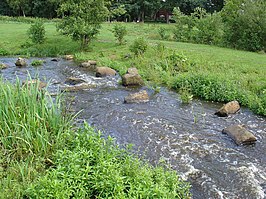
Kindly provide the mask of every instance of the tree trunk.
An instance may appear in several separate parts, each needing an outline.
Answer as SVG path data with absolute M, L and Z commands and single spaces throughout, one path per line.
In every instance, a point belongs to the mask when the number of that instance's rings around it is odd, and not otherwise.
M 145 23 L 144 22 L 145 18 L 144 20 L 145 16 L 145 12 L 143 10 L 141 13 L 141 22 Z

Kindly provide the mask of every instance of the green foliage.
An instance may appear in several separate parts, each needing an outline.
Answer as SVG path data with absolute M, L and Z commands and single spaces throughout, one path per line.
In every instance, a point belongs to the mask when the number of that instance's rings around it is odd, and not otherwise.
M 119 24 L 116 24 L 113 29 L 112 31 L 117 40 L 120 45 L 122 45 L 124 42 L 124 38 L 127 33 L 126 27 Z
M 33 66 L 40 66 L 45 62 L 42 60 L 33 60 L 31 64 Z
M 11 53 L 8 52 L 8 51 L 2 48 L 0 48 L 0 56 L 5 56 Z
M 226 27 L 225 32 L 225 39 L 227 45 L 233 47 L 246 50 L 255 51 L 266 50 L 266 11 L 265 13 L 266 7 L 266 0 L 257 0 L 253 1 L 247 0 L 228 0 L 222 12 L 223 19 L 225 23 Z
M 240 89 L 236 82 L 228 81 L 225 77 L 221 76 L 217 76 L 208 74 L 185 74 L 177 76 L 172 86 L 172 88 L 179 90 L 185 87 L 191 88 L 191 92 L 192 94 L 207 100 L 212 100 L 220 102 L 228 102 L 234 100 L 238 100 L 243 106 L 247 106 L 257 113 L 262 115 L 266 115 L 266 104 L 265 102 L 266 96 L 264 91 L 262 92 L 263 94 L 259 96 L 247 90 Z
M 81 47 L 85 49 L 88 45 L 96 36 L 99 33 L 100 25 L 106 18 L 108 14 L 108 10 L 105 4 L 105 0 L 80 0 L 73 2 L 72 0 L 68 0 L 61 3 L 58 11 L 60 16 L 62 16 L 62 21 L 59 22 L 57 27 L 60 32 L 66 35 L 71 36 L 73 40 L 77 40 L 81 42 Z
M 197 28 L 195 37 L 194 38 L 194 42 L 199 43 L 208 44 L 221 45 L 223 41 L 222 42 L 224 31 L 224 24 L 223 26 L 221 15 L 217 13 L 215 13 L 211 15 L 206 15 L 198 20 L 197 19 L 196 28 Z
M 141 161 L 134 156 L 127 150 L 123 150 L 118 148 L 110 137 L 107 139 L 102 138 L 101 133 L 97 133 L 85 123 L 84 129 L 75 134 L 75 138 L 69 141 L 64 149 L 58 151 L 55 156 L 55 168 L 50 170 L 46 175 L 33 184 L 26 192 L 26 196 L 32 198 L 38 198 L 39 195 L 45 198 L 52 196 L 56 198 L 113 198 L 115 199 L 130 198 L 190 198 L 189 185 L 181 181 L 175 172 L 166 170 L 162 167 L 153 168 L 148 164 Z
M 19 83 L 18 81 L 16 87 L 1 82 L 0 106 L 2 107 L 0 110 L 0 117 L 2 118 L 0 122 L 0 142 L 1 148 L 8 156 L 12 156 L 15 159 L 22 159 L 30 155 L 42 155 L 44 156 L 52 152 L 55 146 L 54 143 L 59 143 L 61 138 L 60 137 L 69 126 L 69 122 L 67 118 L 63 118 L 58 112 L 58 107 L 55 105 L 48 105 L 47 101 L 52 101 L 52 99 L 46 98 L 42 92 L 38 88 L 38 83 L 27 86 L 20 87 Z
M 31 26 L 28 31 L 29 38 L 31 39 L 33 43 L 39 44 L 44 42 L 45 38 L 45 30 L 43 21 L 39 20 L 37 21 L 33 24 Z
M 148 45 L 147 41 L 142 37 L 135 39 L 133 43 L 131 44 L 129 48 L 131 52 L 135 54 L 136 56 L 141 55 L 143 55 L 146 51 L 148 47 Z
M 221 16 L 217 13 L 211 14 L 207 14 L 205 9 L 200 8 L 196 8 L 193 13 L 189 16 L 183 14 L 179 9 L 175 9 L 174 12 L 174 19 L 176 20 L 177 24 L 175 29 L 173 30 L 174 38 L 177 41 L 197 43 L 210 44 L 222 45 L 223 41 L 221 40 L 223 39 L 224 27 Z
M 172 67 L 172 71 L 176 73 L 181 72 L 185 72 L 187 71 L 190 64 L 187 57 L 185 55 L 177 53 L 174 50 L 171 54 L 166 57 L 166 59 L 171 66 Z
M 191 93 L 191 89 L 188 85 L 184 85 L 186 86 L 182 86 L 179 90 L 179 92 L 181 99 L 182 103 L 187 104 L 188 104 L 192 101 L 193 97 L 193 95 Z
M 166 28 L 164 27 L 159 27 L 158 32 L 160 36 L 160 37 L 162 40 L 166 40 L 170 38 L 170 36 Z

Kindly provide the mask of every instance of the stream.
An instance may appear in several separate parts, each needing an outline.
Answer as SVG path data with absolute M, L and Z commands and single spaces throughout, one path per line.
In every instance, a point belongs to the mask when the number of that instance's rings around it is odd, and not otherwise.
M 48 90 L 53 93 L 58 91 L 68 77 L 79 77 L 96 86 L 91 89 L 75 92 L 67 93 L 71 98 L 71 107 L 76 112 L 81 111 L 77 118 L 77 122 L 81 123 L 85 120 L 91 125 L 103 132 L 104 136 L 112 136 L 121 147 L 131 143 L 135 152 L 154 165 L 162 161 L 178 172 L 183 179 L 189 181 L 192 186 L 191 191 L 194 199 L 228 199 L 266 199 L 266 119 L 256 115 L 246 108 L 241 108 L 240 112 L 225 118 L 219 118 L 213 114 L 223 105 L 219 103 L 201 101 L 196 99 L 189 105 L 183 105 L 177 93 L 161 88 L 160 92 L 155 95 L 152 89 L 145 87 L 136 89 L 126 88 L 118 83 L 122 80 L 118 75 L 114 77 L 96 78 L 95 74 L 77 66 L 74 62 L 59 59 L 58 63 L 50 60 L 52 58 L 45 58 L 45 63 L 39 67 L 28 66 L 24 68 L 19 68 L 14 65 L 17 58 L 0 57 L 0 62 L 8 65 L 8 69 L 0 70 L 0 74 L 4 80 L 15 82 L 17 78 L 25 81 L 30 74 L 32 78 L 38 76 L 43 82 L 49 82 Z M 254 146 L 237 146 L 231 138 L 222 133 L 222 129 L 235 124 L 244 124 L 246 128 L 256 136 L 258 140 Z M 150 94 L 150 102 L 139 104 L 124 104 L 124 96 L 144 89 Z M 30 63 L 35 59 L 29 58 L 26 62 Z

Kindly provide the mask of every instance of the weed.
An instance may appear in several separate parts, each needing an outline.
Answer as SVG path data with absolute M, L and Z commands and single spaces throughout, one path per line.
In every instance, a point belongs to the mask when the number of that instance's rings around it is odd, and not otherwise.
M 131 44 L 129 48 L 131 52 L 135 54 L 136 56 L 141 55 L 143 55 L 146 51 L 148 47 L 148 45 L 146 41 L 143 37 L 139 38 L 136 38 L 138 39 L 134 40 L 133 44 Z
M 42 60 L 33 60 L 31 64 L 33 66 L 40 66 L 45 62 Z
M 124 38 L 127 33 L 126 27 L 118 24 L 116 24 L 113 29 L 112 31 L 117 40 L 120 45 L 122 45 L 124 42 Z

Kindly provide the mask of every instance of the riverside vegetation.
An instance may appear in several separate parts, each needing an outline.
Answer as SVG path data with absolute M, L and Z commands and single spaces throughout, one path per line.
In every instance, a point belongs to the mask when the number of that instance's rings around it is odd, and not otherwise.
M 54 100 L 47 94 L 45 90 L 39 90 L 37 85 L 21 86 L 19 80 L 14 86 L 2 80 L 0 82 L 0 128 L 0 198 L 190 198 L 189 191 L 190 187 L 188 183 L 182 181 L 175 172 L 167 169 L 163 166 L 159 166 L 153 167 L 138 158 L 130 152 L 130 148 L 124 149 L 119 148 L 114 142 L 112 138 L 104 139 L 99 131 L 97 132 L 86 124 L 80 128 L 73 125 L 73 115 L 69 115 L 63 108 L 62 103 L 63 98 L 59 97 Z

